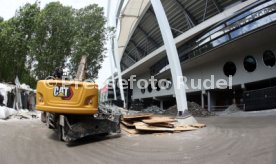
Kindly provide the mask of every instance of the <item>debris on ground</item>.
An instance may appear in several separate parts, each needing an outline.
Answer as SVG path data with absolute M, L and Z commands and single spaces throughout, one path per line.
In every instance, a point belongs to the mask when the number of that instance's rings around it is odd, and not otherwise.
M 24 110 L 22 109 L 18 111 L 14 109 L 2 106 L 1 108 L 0 106 L 0 119 L 4 120 L 13 119 L 35 119 L 39 118 L 38 116 L 39 114 L 35 111 Z
M 198 104 L 194 102 L 188 102 L 188 110 L 192 116 L 199 117 L 203 117 L 212 116 L 216 115 L 214 113 L 207 111 L 209 110 L 204 109 Z M 164 113 L 164 115 L 169 115 L 173 116 L 177 115 L 177 105 L 176 105 L 174 106 L 173 106 L 167 109 Z
M 124 108 L 118 107 L 117 108 L 121 114 L 127 114 L 128 112 L 128 110 Z
M 139 131 L 134 128 L 130 128 L 123 125 L 121 125 L 121 130 L 122 130 L 128 133 L 129 134 L 134 135 L 135 134 L 139 134 Z
M 177 105 L 175 105 L 165 110 L 160 108 L 157 106 L 151 106 L 141 110 L 140 111 L 144 113 L 150 113 L 158 115 L 175 116 L 177 116 Z M 199 117 L 204 117 L 213 116 L 216 114 L 212 112 L 210 112 L 206 109 L 203 108 L 198 104 L 194 102 L 188 102 L 188 110 L 192 116 Z M 133 114 L 135 111 L 131 110 Z M 139 113 L 138 112 L 138 111 L 135 112 Z M 129 113 L 131 112 L 126 112 Z
M 197 123 L 197 124 L 190 125 L 193 127 L 198 128 L 203 128 L 207 126 L 204 124 Z
M 177 105 L 173 105 L 175 106 L 172 106 L 169 108 L 163 113 L 164 115 L 175 116 L 177 115 Z
M 124 120 L 127 120 L 125 121 L 130 120 L 136 120 L 143 119 L 152 118 L 150 117 L 154 115 L 153 114 L 149 114 L 137 113 L 139 114 L 128 115 L 124 115 Z
M 203 117 L 212 116 L 215 114 L 211 112 L 210 112 L 206 109 L 203 108 L 198 104 L 194 102 L 188 102 L 188 111 L 194 116 L 199 117 Z
M 128 127 L 132 127 L 135 128 L 135 124 L 134 126 L 133 122 L 129 122 L 127 121 L 121 120 L 121 122 L 124 126 Z
M 173 117 L 163 116 L 144 113 L 139 113 L 137 114 L 133 114 L 123 115 L 122 119 L 121 120 L 121 129 L 129 134 L 133 134 L 154 133 L 160 133 L 167 132 L 176 133 L 180 132 L 196 130 L 199 128 L 207 127 L 206 126 L 205 124 L 193 124 L 191 125 L 183 124 L 179 122 Z
M 172 118 L 168 117 L 160 117 L 154 116 L 156 117 L 152 117 L 148 119 L 143 120 L 141 121 L 147 124 L 151 124 L 149 125 L 153 124 L 168 123 L 172 122 L 176 122 L 176 120 Z
M 11 116 L 16 114 L 17 112 L 17 111 L 11 108 L 6 107 L 4 106 L 0 106 L 0 119 L 6 120 L 7 119 Z
M 22 109 L 18 111 L 17 114 L 12 116 L 13 118 L 22 119 L 37 119 L 38 118 L 38 114 L 34 111 L 24 110 Z
M 230 106 L 225 110 L 225 113 L 229 114 L 241 111 L 241 109 L 235 104 L 234 104 Z
M 149 106 L 151 107 L 147 107 L 147 108 L 142 110 L 142 112 L 148 113 L 161 114 L 162 114 L 166 111 L 164 110 L 163 110 L 157 106 Z

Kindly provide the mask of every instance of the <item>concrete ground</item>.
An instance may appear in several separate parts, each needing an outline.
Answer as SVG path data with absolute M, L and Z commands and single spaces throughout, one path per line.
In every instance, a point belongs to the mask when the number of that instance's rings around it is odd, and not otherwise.
M 111 164 L 115 163 L 122 164 L 137 163 L 141 164 L 154 163 L 163 164 L 174 163 L 213 164 L 276 164 L 276 111 L 269 111 L 271 112 L 244 113 L 229 115 L 223 115 L 206 118 L 198 118 L 199 122 L 208 124 L 206 128 L 191 132 L 187 132 L 176 134 L 133 135 L 131 136 L 124 134 L 119 137 L 110 137 L 103 139 L 99 137 L 91 137 L 69 144 L 57 141 L 56 135 L 53 131 L 46 128 L 39 120 L 25 121 L 0 121 L 0 164 L 15 164 L 19 163 L 24 164 L 73 164 L 102 163 Z

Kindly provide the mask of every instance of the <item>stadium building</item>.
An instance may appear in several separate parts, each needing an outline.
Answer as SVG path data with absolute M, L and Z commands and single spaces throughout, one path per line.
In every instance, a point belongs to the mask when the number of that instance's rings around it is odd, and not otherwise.
M 209 89 L 193 89 L 191 81 L 187 80 L 187 97 L 188 101 L 193 101 L 210 110 L 214 110 L 223 109 L 232 104 L 235 103 L 246 110 L 259 110 L 263 109 L 276 108 L 276 60 L 275 56 L 276 52 L 276 0 L 161 0 L 167 16 L 177 49 L 183 74 L 188 79 L 211 79 L 213 74 L 214 80 L 224 79 L 228 81 L 231 76 L 233 88 L 221 89 L 217 88 Z M 157 79 L 166 79 L 172 83 L 171 73 L 166 51 L 156 16 L 150 1 L 148 0 L 129 0 L 121 12 L 121 16 L 118 25 L 120 29 L 120 33 L 118 39 L 118 56 L 123 79 L 129 79 L 131 75 L 136 75 L 136 79 L 149 79 L 152 75 Z M 144 89 L 139 89 L 135 84 L 133 89 L 129 88 L 125 90 L 126 101 L 129 107 L 141 104 L 145 107 L 148 105 L 157 105 L 163 108 L 166 108 L 176 103 L 174 85 L 167 85 L 166 89 L 149 85 Z M 112 94 L 111 89 L 108 93 Z M 121 96 L 117 94 L 118 99 Z M 118 87 L 116 92 L 119 93 Z

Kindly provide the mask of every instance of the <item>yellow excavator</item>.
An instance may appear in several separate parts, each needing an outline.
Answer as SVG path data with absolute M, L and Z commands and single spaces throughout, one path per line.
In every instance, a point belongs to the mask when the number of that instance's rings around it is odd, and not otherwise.
M 55 129 L 57 132 L 60 140 L 68 142 L 92 135 L 107 135 L 111 133 L 120 133 L 120 121 L 121 113 L 114 107 L 98 103 L 98 85 L 91 82 L 84 82 L 86 62 L 87 57 L 83 56 L 80 62 L 75 80 L 73 81 L 62 79 L 57 79 L 53 78 L 49 80 L 41 80 L 37 82 L 36 107 L 37 110 L 42 111 L 41 120 L 51 129 Z

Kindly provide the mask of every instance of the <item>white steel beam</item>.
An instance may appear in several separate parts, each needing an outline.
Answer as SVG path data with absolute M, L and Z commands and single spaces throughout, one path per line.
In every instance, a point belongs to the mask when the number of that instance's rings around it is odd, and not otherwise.
M 178 54 L 174 39 L 171 30 L 165 11 L 160 0 L 151 0 L 152 5 L 159 25 L 162 36 L 164 42 L 171 71 L 171 72 L 176 98 L 178 113 L 179 116 L 183 116 L 187 111 L 188 110 L 186 94 L 185 85 L 178 85 L 178 83 L 184 84 L 184 81 L 182 71 Z
M 124 109 L 126 106 L 125 98 L 124 94 L 124 90 L 122 80 L 121 70 L 119 57 L 118 48 L 118 35 L 119 31 L 118 29 L 117 32 L 115 36 L 112 41 L 113 41 L 114 49 L 114 63 L 116 63 L 118 76 L 119 81 L 119 87 L 120 91 L 121 99 L 124 103 Z M 118 28 L 118 27 L 116 23 L 117 21 L 117 16 L 115 13 L 111 19 L 110 17 L 110 22 L 112 27 L 117 27 L 117 30 Z M 117 13 L 121 11 L 123 1 L 122 0 L 118 0 L 116 10 L 115 12 Z M 109 3 L 111 3 L 111 0 L 109 0 Z
M 112 60 L 114 56 L 113 52 L 112 51 L 112 41 L 110 38 L 109 40 L 108 53 L 110 60 L 110 64 L 111 64 L 110 68 L 111 68 L 112 79 L 112 83 L 114 98 L 114 100 L 117 100 L 116 89 L 116 82 L 114 76 L 115 71 L 114 70 L 114 65 L 115 65 L 113 60 Z M 107 14 L 107 23 L 109 28 L 110 25 L 110 10 L 111 2 L 113 1 L 108 1 Z M 109 85 L 108 83 L 107 85 Z

